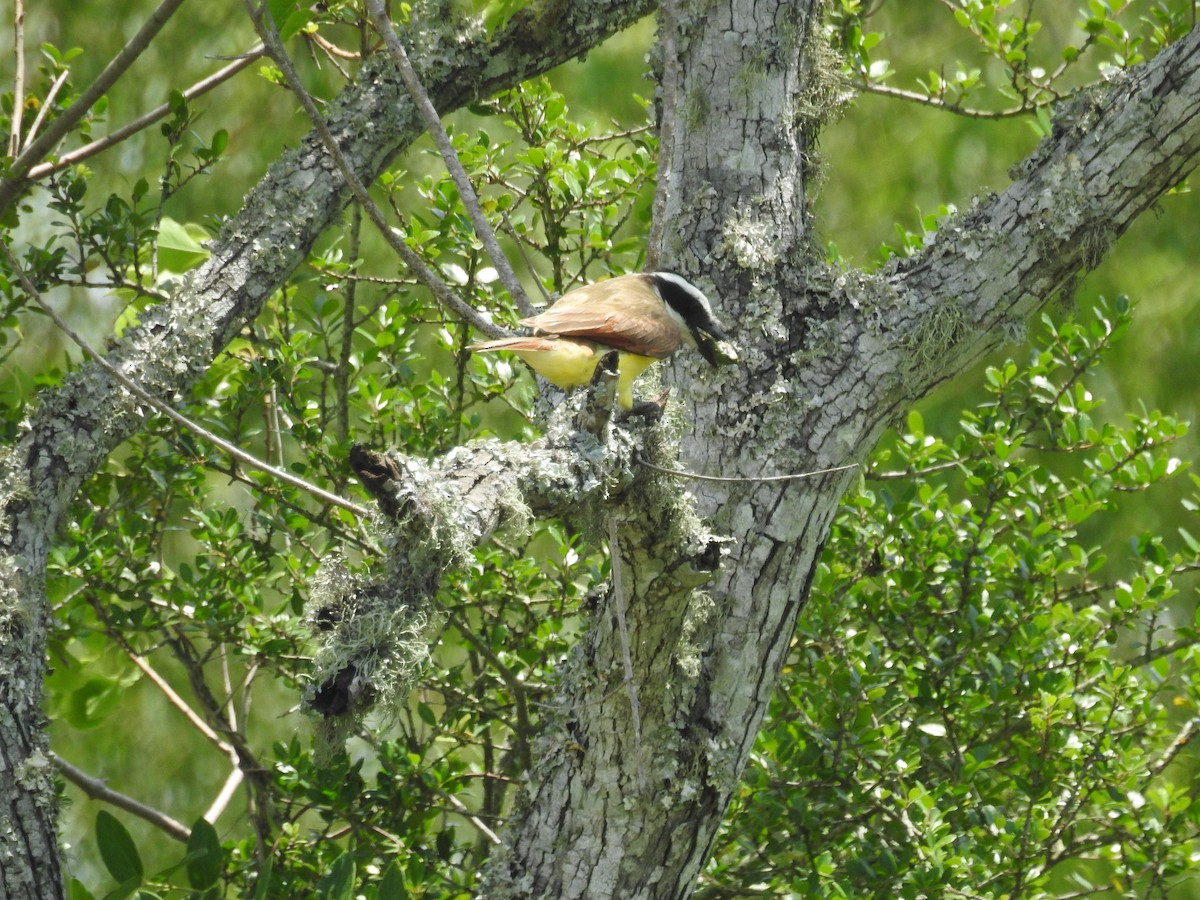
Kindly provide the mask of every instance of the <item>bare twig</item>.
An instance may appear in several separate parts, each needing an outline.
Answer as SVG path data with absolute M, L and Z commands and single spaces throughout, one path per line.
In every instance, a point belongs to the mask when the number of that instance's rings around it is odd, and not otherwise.
M 636 462 L 645 467 L 662 473 L 694 480 L 724 483 L 766 483 L 799 480 L 825 474 L 829 474 L 855 468 L 860 465 L 856 463 L 802 473 L 768 476 L 718 476 L 704 475 L 688 471 L 664 467 L 651 463 L 639 456 L 635 455 Z
M 15 158 L 20 150 L 22 121 L 25 99 L 24 9 L 24 0 L 15 0 L 13 25 L 14 33 L 14 80 L 13 109 L 10 128 L 8 154 L 9 158 Z
M 211 824 L 216 822 L 227 807 L 229 803 L 244 780 L 244 774 L 241 768 L 235 764 L 226 779 L 221 789 L 204 815 L 203 818 Z
M 143 656 L 121 638 L 114 634 L 126 655 L 158 688 L 172 705 L 176 707 L 200 733 L 207 740 L 227 755 L 234 756 L 234 747 L 222 738 L 171 686 Z
M 496 833 L 477 816 L 473 814 L 465 804 L 452 794 L 438 788 L 439 793 L 461 814 L 471 822 L 489 842 L 496 846 L 500 846 L 502 842 Z
M 525 248 L 525 244 L 511 222 L 508 212 L 502 212 L 502 218 L 504 229 L 515 244 L 527 270 L 533 278 L 544 300 L 548 303 L 551 299 Z
M 1148 789 L 1150 780 L 1159 776 L 1190 743 L 1197 737 L 1200 721 L 1193 717 L 1184 723 L 1176 737 L 1150 768 L 1144 785 Z
M 7 176 L 0 180 L 0 213 L 6 210 L 20 193 L 28 174 L 34 165 L 51 152 L 144 51 L 184 0 L 164 0 L 139 30 L 70 107 L 62 112 L 39 138 L 28 145 L 12 163 Z
M 531 764 L 528 737 L 532 732 L 528 710 L 527 694 L 530 687 L 527 683 L 522 683 L 505 663 L 495 654 L 487 643 L 472 632 L 461 618 L 453 612 L 449 612 L 449 621 L 458 631 L 493 667 L 512 695 L 515 707 L 517 722 L 513 731 L 519 741 L 516 750 L 520 767 L 524 770 L 528 770 Z
M 462 165 L 443 126 L 439 115 L 422 85 L 386 12 L 383 0 L 367 0 L 366 4 L 373 22 L 396 66 L 412 101 L 420 114 L 444 161 L 481 242 L 496 268 L 501 279 L 520 312 L 526 316 L 532 315 L 534 310 L 512 267 L 500 247 L 494 232 L 483 213 L 473 185 Z
M 44 300 L 13 255 L 7 244 L 0 243 L 0 250 L 28 295 L 72 341 L 112 377 L 139 399 L 184 428 L 242 462 L 277 479 L 307 492 L 327 503 L 344 509 L 361 518 L 370 516 L 367 509 L 331 493 L 288 472 L 265 463 L 233 444 L 208 431 L 149 393 L 121 372 L 102 356 L 81 336 Z
M 311 96 L 304 87 L 281 42 L 273 21 L 253 0 L 242 0 L 270 55 L 282 71 L 289 87 L 297 97 L 354 197 L 388 244 L 412 271 L 430 290 L 441 305 L 488 337 L 504 337 L 507 333 L 457 296 L 428 266 L 424 261 L 392 228 L 343 153 Z
M 353 61 L 361 60 L 362 56 L 359 52 L 345 50 L 324 38 L 319 34 L 314 32 L 306 37 L 330 56 Z
M 343 309 L 341 341 L 334 372 L 334 388 L 338 439 L 341 444 L 348 444 L 350 432 L 350 398 L 356 310 L 358 280 L 350 277 L 346 282 Z M 349 232 L 348 258 L 352 267 L 356 264 L 361 248 L 362 207 L 355 206 L 352 211 Z
M 972 461 L 975 457 L 964 457 L 930 465 L 919 469 L 887 471 L 868 469 L 865 474 L 868 479 L 881 481 L 888 480 L 902 480 L 919 478 L 942 471 L 951 470 Z
M 967 106 L 954 102 L 949 102 L 942 98 L 878 83 L 853 79 L 848 79 L 847 83 L 858 89 L 886 97 L 907 101 L 934 108 L 967 118 L 981 120 L 999 120 L 1017 117 L 1073 97 L 1079 90 L 1056 92 L 1042 100 L 1024 100 L 1016 105 L 997 110 L 991 110 Z
M 27 176 L 29 180 L 36 180 L 63 169 L 106 150 L 167 116 L 171 110 L 170 104 L 162 104 L 144 115 L 120 128 L 81 147 L 63 154 L 53 162 L 39 164 L 32 167 Z M 182 93 L 184 98 L 189 101 L 210 91 L 235 75 L 265 55 L 265 48 L 260 44 L 218 71 L 185 89 Z M 43 109 L 49 106 L 48 100 Z
M 171 704 L 177 708 L 207 740 L 228 757 L 231 770 L 217 796 L 204 815 L 204 819 L 210 823 L 215 823 L 230 801 L 234 793 L 242 783 L 247 770 L 258 770 L 257 762 L 246 752 L 239 752 L 239 748 L 223 739 L 204 720 L 128 642 L 110 629 L 110 635 L 122 649 L 130 660 L 157 686 Z M 186 829 L 183 840 L 187 840 Z
M 51 761 L 67 780 L 81 789 L 89 798 L 102 801 L 124 810 L 152 824 L 180 842 L 187 843 L 190 836 L 190 830 L 181 823 L 164 813 L 110 788 L 104 780 L 89 775 L 66 761 L 55 753 L 50 752 Z
M 26 143 L 34 140 L 48 112 L 52 109 L 56 96 L 70 75 L 70 70 L 63 70 L 51 85 L 30 128 L 26 139 Z

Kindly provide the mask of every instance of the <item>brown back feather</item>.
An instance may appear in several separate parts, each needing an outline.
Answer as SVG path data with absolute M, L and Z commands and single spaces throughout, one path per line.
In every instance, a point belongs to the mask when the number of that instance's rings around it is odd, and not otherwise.
M 542 313 L 521 321 L 522 325 L 532 328 L 536 334 L 562 336 L 593 341 L 618 350 L 654 358 L 666 358 L 678 350 L 682 344 L 680 328 L 665 312 L 663 302 L 654 289 L 649 275 L 631 274 L 602 281 L 569 292 Z M 620 311 L 613 311 L 609 303 L 619 295 L 622 299 Z

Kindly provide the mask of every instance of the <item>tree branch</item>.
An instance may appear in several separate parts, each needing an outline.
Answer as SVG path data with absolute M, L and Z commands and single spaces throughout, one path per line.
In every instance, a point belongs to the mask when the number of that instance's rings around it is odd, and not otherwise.
M 25 186 L 27 176 L 32 167 L 50 153 L 145 50 L 184 0 L 164 0 L 138 31 L 97 77 L 57 119 L 13 161 L 8 174 L 0 180 L 0 213 L 5 212 Z
M 441 154 L 471 220 L 477 235 L 500 275 L 501 280 L 521 313 L 526 316 L 533 316 L 534 310 L 512 267 L 501 249 L 494 232 L 483 213 L 472 182 L 464 169 L 436 110 L 413 67 L 406 51 L 386 13 L 382 0 L 366 0 L 371 18 L 400 74 L 410 98 L 420 113 L 426 128 Z
M 190 829 L 166 814 L 109 787 L 105 781 L 91 776 L 66 761 L 55 753 L 50 753 L 50 759 L 67 780 L 82 790 L 89 798 L 102 801 L 131 813 L 149 822 L 176 840 L 186 844 L 190 837 Z

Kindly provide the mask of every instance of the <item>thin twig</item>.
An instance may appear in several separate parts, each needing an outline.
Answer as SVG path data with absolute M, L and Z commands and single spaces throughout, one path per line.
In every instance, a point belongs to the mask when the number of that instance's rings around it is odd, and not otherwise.
M 420 114 L 444 161 L 481 242 L 496 268 L 502 281 L 522 315 L 531 316 L 534 310 L 520 282 L 500 247 L 494 232 L 483 213 L 473 185 L 461 163 L 437 112 L 414 69 L 405 50 L 385 10 L 383 0 L 367 0 L 366 4 L 373 22 L 398 70 L 413 103 Z
M 159 689 L 171 704 L 177 708 L 201 734 L 206 740 L 228 755 L 234 755 L 234 747 L 213 730 L 204 720 L 171 686 L 143 656 L 138 653 L 122 638 L 118 638 L 118 642 L 127 656 Z
M 314 32 L 306 37 L 310 40 L 330 56 L 353 61 L 361 60 L 362 56 L 359 52 L 345 50 L 324 38 L 318 33 Z
M 171 111 L 171 104 L 162 104 L 144 115 L 120 128 L 81 147 L 63 154 L 53 162 L 39 164 L 31 168 L 27 176 L 29 180 L 36 180 L 63 169 L 106 150 L 167 116 Z M 235 75 L 265 55 L 265 48 L 260 44 L 237 58 L 230 64 L 187 88 L 182 93 L 184 99 L 189 101 L 210 91 Z M 43 108 L 49 105 L 48 101 Z
M 69 763 L 54 752 L 49 753 L 51 761 L 66 779 L 78 787 L 90 798 L 111 804 L 149 822 L 177 840 L 186 844 L 190 837 L 190 830 L 181 823 L 164 813 L 110 788 L 104 780 L 91 776 Z
M 769 483 L 803 479 L 825 474 L 833 473 L 858 467 L 859 463 L 854 463 L 825 469 L 802 473 L 772 476 L 745 477 L 733 476 L 716 476 L 704 475 L 688 471 L 664 467 L 654 464 L 635 454 L 635 461 L 646 468 L 666 474 L 701 481 L 725 483 Z
M 1144 786 L 1148 790 L 1150 780 L 1159 776 L 1190 743 L 1197 737 L 1200 721 L 1193 717 L 1186 721 L 1175 738 L 1168 747 L 1150 767 Z
M 44 300 L 13 255 L 7 244 L 0 243 L 0 250 L 28 295 L 71 340 L 113 378 L 140 400 L 202 439 L 214 445 L 236 459 L 279 480 L 310 493 L 322 501 L 346 510 L 361 518 L 366 518 L 370 514 L 367 509 L 335 495 L 288 472 L 265 463 L 233 444 L 208 431 L 149 393 L 121 372 L 95 350 L 84 338 L 74 331 L 58 313 Z
M 211 824 L 215 824 L 230 802 L 245 778 L 241 768 L 235 764 L 232 768 L 223 785 L 207 811 L 204 814 L 203 818 Z
M 621 571 L 621 562 L 616 515 L 610 515 L 608 524 L 609 536 L 610 564 L 612 575 L 612 592 L 622 651 L 625 676 L 631 710 L 637 768 L 638 790 L 645 791 L 645 777 L 643 761 L 640 709 L 631 655 L 629 636 L 626 622 L 624 592 Z
M 340 346 L 334 370 L 334 390 L 338 441 L 343 445 L 348 444 L 350 437 L 350 399 L 355 329 L 355 315 L 357 310 L 358 280 L 351 278 L 346 281 L 344 296 Z M 358 262 L 361 245 L 362 209 L 356 205 L 352 211 L 349 230 L 348 257 L 352 268 Z
M 83 118 L 144 51 L 184 0 L 163 0 L 139 30 L 77 99 L 53 121 L 41 137 L 29 144 L 13 162 L 6 177 L 0 180 L 0 213 L 5 212 L 21 191 L 27 175 L 34 165 L 51 152 L 58 144 Z
M 886 471 L 868 469 L 864 476 L 871 480 L 905 480 L 923 477 L 932 474 L 953 469 L 972 461 L 975 457 L 966 457 L 933 464 L 919 469 Z
M 8 153 L 9 158 L 15 158 L 19 152 L 21 141 L 21 131 L 25 97 L 24 7 L 24 0 L 15 0 L 13 25 L 14 33 L 14 77 L 13 110 L 11 120 Z
M 70 70 L 63 70 L 51 85 L 32 124 L 26 137 L 26 144 L 34 140 L 47 114 L 53 107 L 56 96 L 63 86 L 70 75 Z
M 525 248 L 525 244 L 511 222 L 508 212 L 504 210 L 501 214 L 504 229 L 513 241 L 527 269 L 534 280 L 544 300 L 549 303 L 550 297 Z
M 496 325 L 458 297 L 428 266 L 420 256 L 392 228 L 343 153 L 311 96 L 304 87 L 281 42 L 274 23 L 263 9 L 256 7 L 254 0 L 242 0 L 259 34 L 272 58 L 280 68 L 289 87 L 297 97 L 352 194 L 385 240 L 409 268 L 431 291 L 440 304 L 486 336 L 495 338 L 507 336 L 508 332 Z
M 528 770 L 531 764 L 528 737 L 532 732 L 528 711 L 527 691 L 531 688 L 527 683 L 522 683 L 486 643 L 471 631 L 458 615 L 450 611 L 448 618 L 450 623 L 494 668 L 511 693 L 516 709 L 517 722 L 514 731 L 520 743 L 516 749 L 519 764 L 523 770 Z
M 461 814 L 466 818 L 495 846 L 500 846 L 502 842 L 496 833 L 455 796 L 446 791 L 438 789 L 439 793 Z
M 1075 96 L 1079 90 L 1067 91 L 1050 97 L 1043 101 L 1024 101 L 1017 105 L 998 110 L 990 110 L 966 106 L 922 93 L 872 82 L 847 79 L 848 84 L 858 89 L 882 96 L 919 104 L 972 119 L 983 120 L 999 120 L 1017 117 Z

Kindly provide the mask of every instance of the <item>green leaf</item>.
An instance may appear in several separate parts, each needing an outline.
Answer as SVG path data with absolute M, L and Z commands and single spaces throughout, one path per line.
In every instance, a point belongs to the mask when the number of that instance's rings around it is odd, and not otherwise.
M 406 900 L 409 895 L 405 883 L 404 876 L 396 860 L 393 860 L 385 870 L 378 886 L 378 896 L 387 900 Z
M 268 10 L 275 23 L 281 39 L 286 40 L 297 33 L 307 24 L 311 17 L 309 11 L 294 0 L 268 0 Z
M 354 881 L 356 871 L 355 862 L 350 852 L 346 850 L 332 864 L 329 871 L 317 885 L 317 896 L 323 900 L 352 900 Z
M 140 884 L 144 873 L 144 867 L 136 846 L 129 832 L 119 820 L 104 809 L 97 813 L 96 824 L 96 835 L 98 848 L 102 860 L 109 873 L 123 885 L 133 882 L 130 892 Z
M 215 885 L 221 873 L 222 850 L 219 838 L 213 825 L 203 818 L 199 818 L 193 826 L 188 842 L 189 860 L 186 867 L 189 883 L 194 888 L 202 890 Z
M 158 239 L 159 267 L 170 272 L 183 273 L 203 262 L 211 253 L 200 243 L 209 239 L 210 235 L 202 226 L 194 223 L 181 223 L 168 217 L 164 217 L 159 228 Z

